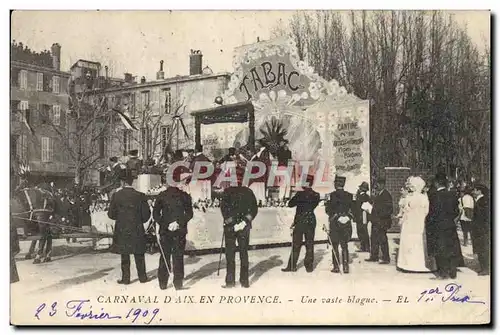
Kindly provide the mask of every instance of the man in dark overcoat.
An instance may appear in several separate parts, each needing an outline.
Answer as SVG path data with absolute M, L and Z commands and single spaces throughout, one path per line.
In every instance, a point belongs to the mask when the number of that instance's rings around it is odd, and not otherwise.
M 472 227 L 472 232 L 473 252 L 478 255 L 478 258 L 481 268 L 478 275 L 482 276 L 489 275 L 490 271 L 490 229 L 491 231 L 490 222 L 490 210 L 489 193 L 487 187 L 481 184 L 476 184 L 473 190 L 473 194 L 475 198 L 475 203 Z
M 369 191 L 369 186 L 367 182 L 362 182 L 359 186 L 354 203 L 353 210 L 354 221 L 356 222 L 357 233 L 360 241 L 360 248 L 357 252 L 370 252 L 370 244 L 368 230 L 368 225 L 369 217 L 367 212 L 362 210 L 361 205 L 366 202 L 370 202 L 370 197 L 367 192 Z
M 348 243 L 352 236 L 352 217 L 353 195 L 350 193 L 345 191 L 344 189 L 346 178 L 341 176 L 336 176 L 334 183 L 335 191 L 329 194 L 329 199 L 325 205 L 325 211 L 329 218 L 329 226 L 326 230 L 329 235 L 329 241 L 332 245 L 332 260 L 333 266 L 332 273 L 340 273 L 340 257 L 338 248 L 340 243 L 340 245 L 342 252 L 342 263 L 344 273 L 349 273 L 349 258 Z
M 10 284 L 20 281 L 18 273 L 16 264 L 15 257 L 20 251 L 19 241 L 16 226 L 13 219 L 11 213 L 10 220 Z
M 144 225 L 150 218 L 151 214 L 147 199 L 144 193 L 139 192 L 132 188 L 133 178 L 129 170 L 123 169 L 120 176 L 122 187 L 114 195 L 111 201 L 108 213 L 109 218 L 116 221 L 114 231 L 112 251 L 121 255 L 121 261 L 122 279 L 117 282 L 120 284 L 130 284 L 130 254 L 134 255 L 139 280 L 142 284 L 148 281 L 145 264 L 146 240 Z
M 455 220 L 459 213 L 457 204 L 458 202 L 458 197 L 456 192 L 447 190 L 447 180 L 446 175 L 442 173 L 438 173 L 434 181 L 436 190 L 429 195 L 429 210 L 426 221 L 427 245 L 428 254 L 436 259 L 437 277 L 441 279 L 455 279 L 457 275 L 457 268 L 463 260 L 460 247 Z
M 172 268 L 171 263 L 171 258 L 173 261 L 173 284 L 176 289 L 182 289 L 184 276 L 184 253 L 186 245 L 187 225 L 193 216 L 192 200 L 190 195 L 179 188 L 181 181 L 181 174 L 174 174 L 172 179 L 175 182 L 165 190 L 159 194 L 155 202 L 153 212 L 153 217 L 157 225 L 157 234 L 159 234 L 160 244 L 160 255 L 158 271 L 158 277 L 160 289 L 164 290 L 167 288 L 169 276 Z
M 307 272 L 313 272 L 314 252 L 314 240 L 316 224 L 316 219 L 314 211 L 317 206 L 318 206 L 320 199 L 319 193 L 316 192 L 311 188 L 313 184 L 313 176 L 308 176 L 307 180 L 308 186 L 303 187 L 303 190 L 297 192 L 290 200 L 287 207 L 296 207 L 296 212 L 293 224 L 291 228 L 292 232 L 292 248 L 290 257 L 286 268 L 282 269 L 283 272 L 295 272 L 297 269 L 297 263 L 304 238 L 305 242 L 306 253 L 304 261 L 304 265 Z
M 140 174 L 142 169 L 143 163 L 138 157 L 138 151 L 139 150 L 135 149 L 129 151 L 129 159 L 127 162 L 126 166 L 129 171 L 134 179 L 137 179 L 138 175 Z
M 373 198 L 373 203 L 369 205 L 367 210 L 362 203 L 363 210 L 365 210 L 371 215 L 371 221 L 372 225 L 371 230 L 371 246 L 370 257 L 365 261 L 372 262 L 379 262 L 379 252 L 382 252 L 382 259 L 380 264 L 390 264 L 390 258 L 387 234 L 388 229 L 392 226 L 393 201 L 392 196 L 385 186 L 386 183 L 385 178 L 379 178 L 376 182 L 374 195 Z
M 248 252 L 250 232 L 252 226 L 252 222 L 255 218 L 258 212 L 257 201 L 254 194 L 250 188 L 238 185 L 226 188 L 221 195 L 220 207 L 223 218 L 225 243 L 225 250 L 227 269 L 224 288 L 231 288 L 235 286 L 235 264 L 236 242 L 238 242 L 240 258 L 240 283 L 242 287 L 249 288 L 249 269 Z

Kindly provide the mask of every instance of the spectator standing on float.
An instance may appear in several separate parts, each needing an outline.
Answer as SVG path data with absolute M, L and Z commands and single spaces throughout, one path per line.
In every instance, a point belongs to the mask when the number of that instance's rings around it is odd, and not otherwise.
M 133 179 L 137 179 L 137 178 L 141 171 L 143 163 L 138 157 L 138 151 L 139 150 L 135 149 L 129 151 L 129 159 L 126 164 L 127 168 L 130 172 Z
M 200 146 L 196 148 L 195 153 L 190 163 L 190 169 L 193 173 L 193 175 L 197 179 L 190 182 L 191 196 L 195 203 L 200 201 L 204 201 L 207 199 L 211 199 L 211 176 L 210 175 L 202 177 L 200 176 L 207 174 L 208 169 L 205 165 L 211 162 L 203 153 L 203 148 L 200 144 Z M 201 164 L 198 170 L 195 171 L 195 167 L 196 163 Z M 198 175 L 194 175 L 195 172 Z
M 264 141 L 260 140 L 255 143 L 255 153 L 249 161 L 259 162 L 263 163 L 265 170 L 261 177 L 253 178 L 250 182 L 249 188 L 253 191 L 258 202 L 266 203 L 266 184 L 268 180 L 268 170 L 270 166 L 270 155 L 268 149 L 264 145 Z M 251 170 L 252 174 L 256 174 L 261 172 L 257 166 L 253 166 Z
M 288 140 L 281 140 L 277 155 L 278 163 L 278 170 L 287 170 L 289 161 L 291 161 L 292 157 L 292 152 L 288 149 Z M 294 170 L 292 170 L 290 178 L 288 178 L 285 176 L 279 176 L 279 200 L 289 199 L 291 188 L 291 180 L 290 180 L 293 175 Z

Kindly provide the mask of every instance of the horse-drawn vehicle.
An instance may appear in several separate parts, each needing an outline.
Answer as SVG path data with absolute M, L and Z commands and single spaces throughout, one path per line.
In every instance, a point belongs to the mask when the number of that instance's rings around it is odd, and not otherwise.
M 18 189 L 13 192 L 11 202 L 11 217 L 12 223 L 17 230 L 19 240 L 25 240 L 32 241 L 29 250 L 26 255 L 26 259 L 35 258 L 34 263 L 51 262 L 52 244 L 53 239 L 59 239 L 74 240 L 77 238 L 86 238 L 91 240 L 94 247 L 100 239 L 112 237 L 112 232 L 100 232 L 92 225 L 90 212 L 86 205 L 75 206 L 68 198 L 60 198 L 54 193 L 39 187 L 24 187 Z M 39 242 L 37 251 L 36 249 L 37 240 Z M 71 205 L 69 209 L 64 203 Z

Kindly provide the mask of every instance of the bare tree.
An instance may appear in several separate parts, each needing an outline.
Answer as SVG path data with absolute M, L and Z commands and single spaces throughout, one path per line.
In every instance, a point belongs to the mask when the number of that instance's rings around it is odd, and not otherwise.
M 182 144 L 187 132 L 186 128 L 183 124 L 182 118 L 185 114 L 186 108 L 185 99 L 180 97 L 174 98 L 169 97 L 164 101 L 151 101 L 138 111 L 136 111 L 134 117 L 130 116 L 127 107 L 120 99 L 115 99 L 116 103 L 113 109 L 127 114 L 131 119 L 135 130 L 128 130 L 121 122 L 119 118 L 114 121 L 116 126 L 112 127 L 110 139 L 118 144 L 119 150 L 125 154 L 128 149 L 134 148 L 138 148 L 144 159 L 159 158 L 165 154 L 164 150 L 176 149 Z M 123 142 L 123 131 L 128 132 L 127 143 Z
M 296 13 L 290 21 L 287 34 L 282 28 L 276 30 L 281 35 L 290 35 L 296 42 L 301 59 L 305 59 L 327 80 L 336 79 L 351 92 L 364 99 L 370 100 L 371 110 L 371 159 L 375 166 L 403 165 L 418 169 L 432 170 L 441 164 L 447 166 L 449 174 L 459 169 L 464 175 L 475 174 L 488 178 L 489 144 L 490 76 L 489 48 L 482 55 L 465 30 L 455 22 L 452 16 L 439 11 L 353 11 L 349 13 L 325 11 Z

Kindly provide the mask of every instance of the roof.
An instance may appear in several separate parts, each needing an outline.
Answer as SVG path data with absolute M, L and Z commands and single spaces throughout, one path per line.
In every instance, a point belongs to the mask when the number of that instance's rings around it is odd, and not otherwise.
M 74 69 L 73 68 L 78 66 L 78 62 L 85 62 L 98 65 L 99 65 L 100 67 L 101 63 L 93 61 L 86 60 L 82 59 L 78 59 L 70 68 L 70 69 Z
M 70 77 L 71 74 L 68 72 L 57 70 L 51 67 L 45 67 L 29 63 L 23 62 L 24 61 L 11 60 L 11 67 L 16 67 L 24 69 L 27 69 L 40 72 L 48 72 L 59 75 L 65 77 Z
M 220 77 L 225 77 L 229 78 L 231 74 L 226 72 L 214 74 L 204 75 L 192 75 L 180 76 L 172 77 L 161 80 L 151 81 L 144 83 L 130 83 L 123 86 L 115 87 L 110 87 L 102 91 L 105 92 L 118 92 L 126 90 L 131 90 L 150 87 L 159 86 L 167 84 L 181 83 L 184 82 L 212 79 Z
M 217 106 L 218 107 L 209 108 L 191 112 L 191 113 L 200 123 L 205 125 L 217 123 L 241 123 L 249 121 L 249 116 L 253 115 L 254 109 L 253 105 L 251 101 L 242 102 L 233 104 Z

